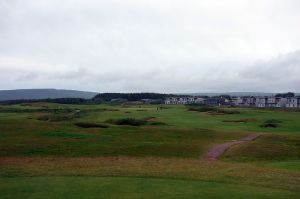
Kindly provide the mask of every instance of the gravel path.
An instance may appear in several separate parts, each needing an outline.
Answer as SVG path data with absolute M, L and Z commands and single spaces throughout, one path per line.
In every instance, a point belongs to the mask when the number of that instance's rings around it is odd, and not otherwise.
M 259 137 L 261 135 L 259 134 L 253 134 L 239 140 L 226 143 L 219 145 L 214 148 L 208 153 L 205 155 L 203 159 L 209 161 L 217 160 L 217 158 L 223 154 L 226 150 L 234 145 L 235 145 L 247 142 L 252 141 Z

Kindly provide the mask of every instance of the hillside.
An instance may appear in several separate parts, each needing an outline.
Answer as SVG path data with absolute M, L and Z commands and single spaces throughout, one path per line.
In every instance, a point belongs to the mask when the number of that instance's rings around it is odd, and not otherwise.
M 0 101 L 10 100 L 31 99 L 43 99 L 52 98 L 50 99 L 59 98 L 80 98 L 89 99 L 94 97 L 94 96 L 98 94 L 94 92 L 89 92 L 72 90 L 68 90 L 50 89 L 20 89 L 16 90 L 0 90 Z

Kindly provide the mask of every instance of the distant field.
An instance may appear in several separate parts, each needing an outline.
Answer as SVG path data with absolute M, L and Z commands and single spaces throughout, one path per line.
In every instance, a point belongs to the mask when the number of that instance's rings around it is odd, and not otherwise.
M 156 105 L 111 105 L 107 104 L 95 105 L 68 105 L 49 103 L 28 103 L 30 104 L 6 105 L 0 105 L 0 190 L 1 198 L 134 198 L 294 198 L 300 197 L 300 112 L 293 112 L 285 110 L 276 110 L 241 108 L 224 108 L 224 113 L 218 113 L 190 111 L 185 106 L 177 105 L 164 106 L 163 110 L 158 110 Z M 201 160 L 204 155 L 214 147 L 220 144 L 240 139 L 248 135 L 258 133 L 262 134 L 257 140 L 232 147 L 223 154 L 219 161 L 209 162 Z

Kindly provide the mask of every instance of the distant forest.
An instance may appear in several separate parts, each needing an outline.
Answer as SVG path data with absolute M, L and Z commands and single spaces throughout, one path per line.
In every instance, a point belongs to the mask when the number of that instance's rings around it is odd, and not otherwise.
M 42 102 L 48 102 L 66 104 L 92 104 L 104 102 L 109 102 L 115 99 L 122 99 L 128 101 L 140 101 L 144 99 L 159 100 L 163 100 L 167 97 L 178 96 L 180 95 L 167 94 L 151 93 L 102 93 L 95 96 L 95 97 L 91 99 L 75 98 L 67 98 L 47 99 L 28 99 L 12 100 L 0 101 L 0 104 L 17 104 L 21 103 Z
M 114 99 L 125 99 L 129 101 L 139 101 L 145 99 L 154 99 L 152 100 L 164 99 L 167 97 L 171 97 L 176 95 L 170 94 L 151 93 L 103 93 L 96 95 L 93 99 L 93 100 L 98 101 L 110 101 Z

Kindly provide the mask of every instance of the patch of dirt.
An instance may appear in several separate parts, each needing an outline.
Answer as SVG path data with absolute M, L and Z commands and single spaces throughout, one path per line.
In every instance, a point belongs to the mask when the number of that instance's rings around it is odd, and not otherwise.
M 217 112 L 211 111 L 207 111 L 209 112 L 205 112 L 209 115 L 225 115 L 225 113 Z
M 157 118 L 155 117 L 147 117 L 143 119 L 146 121 L 149 122 L 157 121 Z
M 260 134 L 253 134 L 239 140 L 226 143 L 219 145 L 214 148 L 209 152 L 205 155 L 203 159 L 209 161 L 213 161 L 218 159 L 226 150 L 235 145 L 240 144 L 247 142 L 253 141 L 254 140 L 260 136 L 262 135 Z

